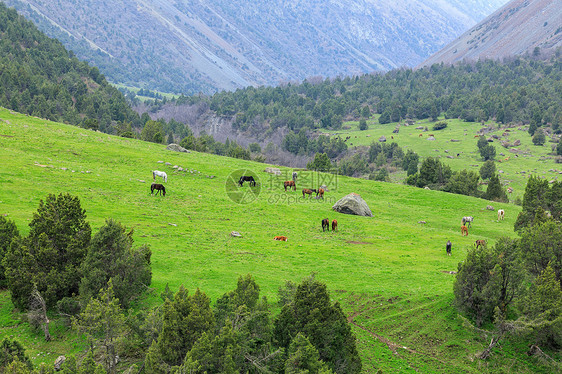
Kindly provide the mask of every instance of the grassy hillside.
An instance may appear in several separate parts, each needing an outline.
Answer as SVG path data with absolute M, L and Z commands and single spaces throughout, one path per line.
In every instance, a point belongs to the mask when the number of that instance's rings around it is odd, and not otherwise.
M 29 221 L 39 202 L 49 193 L 67 192 L 79 196 L 95 233 L 109 216 L 135 229 L 135 244 L 148 243 L 152 250 L 153 278 L 152 291 L 142 305 L 153 305 L 160 302 L 158 296 L 168 282 L 173 291 L 183 284 L 191 291 L 198 287 L 213 299 L 234 288 L 238 276 L 251 273 L 271 303 L 277 302 L 277 289 L 287 280 L 299 281 L 313 272 L 328 285 L 333 300 L 339 300 L 354 326 L 365 373 L 373 373 L 380 369 L 384 372 L 494 372 L 501 370 L 524 372 L 549 372 L 525 354 L 526 346 L 507 342 L 497 349 L 490 362 L 482 362 L 474 357 L 489 344 L 489 336 L 471 329 L 452 307 L 454 272 L 476 239 L 486 239 L 491 246 L 501 235 L 513 236 L 513 224 L 520 208 L 514 205 L 493 203 L 494 207 L 506 209 L 506 220 L 496 221 L 496 212 L 485 209 L 489 201 L 399 185 L 341 177 L 321 176 L 329 188 L 324 200 L 302 199 L 300 187 L 317 187 L 311 183 L 300 185 L 306 173 L 300 172 L 297 192 L 283 192 L 282 177 L 272 177 L 264 172 L 264 164 L 193 152 L 188 154 L 168 151 L 161 145 L 121 138 L 21 115 L 2 109 L 0 113 L 0 213 L 15 221 L 21 233 L 27 234 Z M 52 363 L 59 354 L 79 351 L 85 347 L 80 339 L 55 322 L 52 343 L 43 344 L 40 332 L 33 332 L 12 313 L 8 295 L 5 291 L 0 298 L 0 337 L 13 336 L 24 342 L 34 361 Z M 232 172 L 235 177 L 253 171 L 260 179 L 260 194 L 252 204 L 238 204 L 229 198 L 227 181 Z M 336 214 L 330 208 L 336 200 L 351 192 L 359 193 L 371 207 L 373 218 Z M 149 195 L 153 169 L 167 171 L 166 197 Z M 468 214 L 476 217 L 468 237 L 460 237 L 460 220 Z M 339 232 L 321 232 L 321 218 L 338 219 Z M 452 257 L 445 256 L 445 242 L 453 241 Z M 273 241 L 275 235 L 287 235 L 289 242 Z M 192 172 L 177 172 L 171 165 L 177 165 Z M 232 230 L 241 232 L 242 238 L 230 237 Z
M 358 122 L 349 122 L 345 124 L 349 129 L 329 133 L 343 138 L 350 137 L 347 143 L 350 148 L 370 145 L 382 136 L 386 137 L 388 142 L 396 142 L 406 151 L 411 148 L 423 158 L 428 157 L 438 157 L 454 170 L 467 169 L 478 173 L 483 161 L 476 144 L 478 140 L 475 136 L 481 134 L 482 130 L 492 126 L 493 130 L 485 134 L 488 139 L 494 134 L 500 138 L 491 143 L 496 149 L 496 168 L 504 185 L 513 188 L 513 192 L 509 197 L 511 201 L 518 197 L 522 198 L 528 177 L 533 174 L 552 180 L 557 180 L 562 170 L 562 166 L 555 163 L 553 151 L 551 147 L 556 144 L 548 141 L 542 146 L 537 146 L 532 143 L 532 138 L 527 131 L 528 126 L 507 126 L 491 122 L 484 124 L 464 121 L 456 119 L 446 120 L 448 127 L 442 130 L 435 131 L 431 129 L 436 122 L 427 120 L 417 121 L 414 125 L 406 126 L 393 123 L 383 125 L 379 124 L 376 120 L 368 121 L 369 129 L 362 131 L 358 130 Z M 519 139 L 522 145 L 506 148 L 501 145 L 502 140 L 511 143 Z M 406 174 L 403 170 L 392 178 L 401 182 L 406 178 Z M 428 127 L 427 133 L 415 128 L 420 126 Z M 434 135 L 435 140 L 427 140 L 430 134 Z M 391 133 L 399 126 L 399 134 Z

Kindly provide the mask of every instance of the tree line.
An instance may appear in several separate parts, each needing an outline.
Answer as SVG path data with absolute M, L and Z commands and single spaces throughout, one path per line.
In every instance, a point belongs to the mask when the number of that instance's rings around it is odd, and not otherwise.
M 452 66 L 442 64 L 415 70 L 409 69 L 398 69 L 382 74 L 370 74 L 352 77 L 328 79 L 308 79 L 299 84 L 289 84 L 276 87 L 250 87 L 232 92 L 219 92 L 209 97 L 199 96 L 189 99 L 185 97 L 172 100 L 178 104 L 202 100 L 208 102 L 211 111 L 220 116 L 228 116 L 234 118 L 234 127 L 240 131 L 251 130 L 255 124 L 268 125 L 272 131 L 282 126 L 296 133 L 303 129 L 313 130 L 318 128 L 339 129 L 344 121 L 366 119 L 377 113 L 380 124 L 410 119 L 418 120 L 430 118 L 435 119 L 444 113 L 447 118 L 459 118 L 469 122 L 495 120 L 501 123 L 521 122 L 528 123 L 535 129 L 547 123 L 551 124 L 555 132 L 561 132 L 562 115 L 558 109 L 562 103 L 559 93 L 561 89 L 562 65 L 559 52 L 549 60 L 541 61 L 526 57 L 519 57 L 496 61 L 463 62 Z

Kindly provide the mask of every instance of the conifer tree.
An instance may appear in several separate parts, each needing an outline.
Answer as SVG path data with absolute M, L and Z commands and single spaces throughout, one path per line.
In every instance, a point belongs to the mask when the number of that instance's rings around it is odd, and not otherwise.
M 73 320 L 73 327 L 77 330 L 85 334 L 92 348 L 102 346 L 103 350 L 101 353 L 104 358 L 106 370 L 112 374 L 116 372 L 117 357 L 116 342 L 125 326 L 125 318 L 118 301 L 114 294 L 111 280 L 107 283 L 107 287 L 100 290 L 98 296 L 90 301 L 81 313 L 79 317 Z
M 5 288 L 7 285 L 4 266 L 2 265 L 2 261 L 8 251 L 10 245 L 13 239 L 20 236 L 17 228 L 14 222 L 8 219 L 3 216 L 0 216 L 0 288 Z
M 22 310 L 26 310 L 33 285 L 34 283 L 45 300 L 48 308 L 53 307 L 58 300 L 78 293 L 79 284 L 81 276 L 81 264 L 85 256 L 90 240 L 91 230 L 89 225 L 86 221 L 86 215 L 80 204 L 79 198 L 68 194 L 61 194 L 57 196 L 50 194 L 45 201 L 41 200 L 38 209 L 29 225 L 30 229 L 28 237 L 14 241 L 4 260 L 5 272 L 13 303 Z
M 502 186 L 498 174 L 495 174 L 490 177 L 490 179 L 485 195 L 485 199 L 492 200 L 502 202 L 508 202 L 507 194 L 505 190 Z
M 534 336 L 535 344 L 556 348 L 562 346 L 562 292 L 560 280 L 556 276 L 554 269 L 549 264 L 535 280 L 529 290 L 527 297 L 523 299 L 520 306 L 523 311 L 525 317 L 526 327 L 531 330 L 531 335 Z
M 288 349 L 294 337 L 300 332 L 306 336 L 318 351 L 321 359 L 336 373 L 359 373 L 361 369 L 361 361 L 357 351 L 355 337 L 338 302 L 332 304 L 325 284 L 318 281 L 312 276 L 302 281 L 298 286 L 294 296 L 293 302 L 284 306 L 274 325 L 274 335 L 281 347 Z
M 105 223 L 93 237 L 87 254 L 82 265 L 83 277 L 80 284 L 80 297 L 86 302 L 111 280 L 113 285 L 113 289 L 116 296 L 120 301 L 123 308 L 128 308 L 132 299 L 138 296 L 151 282 L 151 250 L 145 245 L 137 249 L 133 249 L 133 231 L 126 232 L 126 228 L 113 219 L 106 219 Z

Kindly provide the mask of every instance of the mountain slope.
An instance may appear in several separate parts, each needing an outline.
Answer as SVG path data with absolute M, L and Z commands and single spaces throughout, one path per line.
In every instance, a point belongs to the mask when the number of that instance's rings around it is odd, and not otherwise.
M 132 121 L 139 118 L 128 105 L 125 98 L 116 88 L 109 84 L 97 68 L 79 60 L 66 50 L 60 42 L 50 38 L 41 32 L 30 22 L 13 10 L 0 3 L 0 105 L 27 114 L 78 125 L 86 119 L 90 119 L 89 126 L 108 131 L 111 124 L 116 121 Z
M 174 292 L 182 284 L 193 293 L 198 287 L 215 301 L 234 286 L 238 276 L 251 273 L 270 302 L 277 301 L 277 290 L 287 280 L 298 281 L 314 272 L 327 283 L 335 301 L 341 301 L 344 312 L 355 320 L 355 331 L 361 335 L 359 346 L 366 373 L 413 372 L 415 368 L 424 373 L 479 372 L 479 361 L 473 360 L 473 355 L 489 346 L 488 338 L 466 326 L 452 306 L 453 272 L 476 238 L 489 240 L 490 246 L 499 237 L 513 234 L 513 223 L 521 207 L 494 203 L 494 207 L 506 209 L 506 221 L 496 222 L 496 213 L 483 209 L 488 202 L 478 199 L 397 185 L 343 177 L 325 181 L 330 187 L 323 200 L 297 198 L 300 192 L 283 192 L 283 177 L 263 173 L 264 164 L 193 152 L 185 153 L 165 151 L 164 146 L 110 136 L 20 115 L 0 109 L 0 160 L 12 167 L 0 169 L 4 190 L 0 213 L 15 221 L 23 235 L 29 231 L 28 220 L 48 193 L 66 192 L 79 197 L 95 233 L 109 216 L 134 229 L 135 245 L 150 244 L 152 251 L 153 280 L 150 298 L 154 306 L 162 302 L 159 298 L 167 283 Z M 252 204 L 237 204 L 230 199 L 225 184 L 230 173 L 237 170 L 252 171 L 261 179 L 261 194 Z M 494 366 L 517 372 L 538 372 L 535 361 L 506 343 L 491 359 Z M 56 328 L 51 343 L 45 343 L 33 333 L 26 345 L 37 361 L 47 359 L 50 364 L 65 350 L 55 349 L 62 340 L 74 337 L 68 330 Z M 375 215 L 371 218 L 336 213 L 330 209 L 336 199 L 355 191 L 366 200 Z M 167 196 L 150 196 L 151 171 L 155 168 L 168 172 Z M 23 338 L 22 329 L 28 325 L 17 320 L 14 326 L 0 326 L 0 337 Z M 469 237 L 461 237 L 458 223 L 464 213 L 476 216 Z M 325 217 L 339 220 L 339 232 L 322 232 L 320 222 Z M 394 355 L 387 345 L 378 341 L 376 335 L 410 349 Z M 166 161 L 196 172 L 180 172 L 157 161 Z M 449 238 L 453 243 L 453 256 L 446 256 L 444 245 Z M 273 241 L 275 235 L 289 235 L 289 242 Z M 3 304 L 4 313 L 11 313 L 11 304 L 6 300 Z M 244 235 L 239 238 L 229 236 L 234 229 Z M 44 138 L 51 138 L 48 148 L 44 146 Z M 420 220 L 427 220 L 427 225 L 416 224 Z M 299 171 L 299 179 L 304 179 L 305 173 Z
M 557 48 L 562 47 L 562 0 L 513 0 L 425 61 L 420 66 L 426 66 L 436 63 L 454 63 L 463 59 L 474 60 L 487 58 L 498 59 L 510 56 L 526 54 L 552 54 Z
M 96 65 L 114 82 L 185 93 L 210 92 L 222 89 L 230 90 L 249 85 L 275 85 L 282 81 L 298 80 L 317 75 L 327 76 L 350 75 L 405 66 L 414 66 L 502 4 L 506 0 L 473 0 L 465 3 L 457 0 L 431 0 L 424 2 L 409 0 L 390 1 L 356 0 L 286 2 L 282 0 L 274 0 L 255 2 L 186 0 L 168 1 L 126 0 L 118 2 L 85 1 L 7 0 L 8 4 L 15 7 L 51 36 L 58 38 L 79 56 Z

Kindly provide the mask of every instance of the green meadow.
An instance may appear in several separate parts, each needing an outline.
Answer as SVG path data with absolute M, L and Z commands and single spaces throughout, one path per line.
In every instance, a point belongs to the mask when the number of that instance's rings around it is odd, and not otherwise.
M 21 234 L 28 234 L 28 224 L 40 201 L 49 194 L 68 193 L 79 197 L 95 234 L 109 216 L 134 229 L 135 245 L 148 243 L 152 251 L 153 281 L 147 295 L 134 308 L 150 307 L 161 302 L 159 295 L 167 283 L 174 292 L 182 284 L 192 292 L 198 287 L 214 300 L 233 289 L 239 276 L 251 273 L 276 312 L 277 290 L 287 280 L 298 282 L 312 273 L 328 286 L 332 299 L 340 302 L 356 334 L 365 373 L 462 372 L 549 372 L 526 353 L 526 343 L 509 340 L 495 348 L 493 357 L 484 363 L 475 356 L 487 346 L 492 336 L 473 328 L 454 309 L 452 287 L 457 268 L 476 239 L 486 239 L 491 246 L 500 236 L 514 236 L 513 225 L 520 210 L 518 206 L 401 185 L 299 171 L 297 191 L 284 192 L 282 184 L 287 177 L 264 173 L 265 164 L 194 152 L 182 153 L 167 151 L 163 145 L 116 137 L 23 115 L 0 109 L 0 213 L 15 221 Z M 53 316 L 52 330 L 53 342 L 44 343 L 41 332 L 30 329 L 11 304 L 8 292 L 0 293 L 0 337 L 16 337 L 24 343 L 35 364 L 45 362 L 51 364 L 58 355 L 68 353 L 81 354 L 86 343 Z M 445 159 L 455 169 L 481 163 L 477 158 L 475 132 L 480 125 L 449 122 L 449 128 L 436 133 L 434 143 L 418 137 L 420 131 L 410 127 L 402 128 L 395 139 L 402 146 L 410 147 L 422 155 L 439 155 L 433 149 L 447 149 L 462 156 L 457 159 Z M 537 168 L 538 176 L 552 167 L 553 161 L 539 162 L 542 151 L 529 144 L 528 133 L 514 131 L 523 143 L 520 149 L 530 149 L 533 156 L 513 158 L 499 167 L 521 197 L 526 176 L 515 172 Z M 374 212 L 371 218 L 339 214 L 330 209 L 336 200 L 352 192 L 360 194 Z M 361 132 L 349 131 L 355 145 L 368 144 L 384 133 L 389 139 L 394 125 L 386 125 Z M 151 173 L 155 169 L 167 172 L 166 196 L 150 196 Z M 324 183 L 328 189 L 323 200 L 302 198 L 301 187 L 315 188 Z M 259 178 L 259 187 L 238 189 L 234 183 L 240 175 L 252 173 Z M 468 237 L 462 237 L 460 231 L 461 218 L 468 215 L 475 216 Z M 337 219 L 339 231 L 321 232 L 322 218 Z M 500 207 L 506 211 L 505 221 L 498 222 L 496 212 Z M 445 256 L 446 240 L 453 242 L 452 256 Z M 288 236 L 288 242 L 273 241 L 276 235 Z M 231 231 L 238 231 L 243 237 L 231 237 Z M 460 143 L 447 143 L 452 138 L 462 139 Z M 486 210 L 488 204 L 494 205 L 494 211 Z M 179 171 L 172 166 L 178 166 L 188 171 Z M 285 174 L 293 170 L 281 168 Z
M 376 115 L 375 119 L 367 121 L 369 128 L 360 132 L 358 128 L 358 122 L 348 122 L 343 125 L 349 129 L 329 133 L 343 138 L 350 136 L 346 143 L 350 148 L 365 146 L 377 141 L 381 136 L 385 136 L 388 142 L 395 142 L 403 148 L 405 153 L 409 148 L 419 154 L 422 159 L 426 157 L 439 157 L 441 161 L 447 164 L 454 170 L 466 169 L 478 172 L 483 163 L 476 144 L 478 139 L 474 137 L 484 128 L 493 127 L 492 131 L 485 134 L 488 139 L 494 134 L 501 139 L 490 143 L 496 147 L 496 169 L 500 174 L 500 179 L 504 185 L 513 188 L 513 192 L 509 197 L 511 201 L 518 197 L 522 198 L 528 177 L 532 174 L 553 180 L 562 175 L 562 166 L 554 163 L 554 156 L 552 146 L 557 144 L 547 141 L 543 146 L 534 146 L 531 136 L 527 133 L 528 126 L 507 127 L 490 121 L 485 124 L 470 122 L 454 119 L 445 120 L 448 124 L 447 128 L 435 131 L 431 129 L 436 122 L 427 120 L 416 121 L 414 125 L 407 126 L 391 123 L 383 125 L 379 124 Z M 505 140 L 512 144 L 516 140 L 520 140 L 521 145 L 515 147 L 505 148 L 500 143 Z M 402 182 L 405 178 L 406 174 L 400 170 L 391 179 Z M 416 128 L 421 126 L 428 128 L 427 132 Z M 435 140 L 427 140 L 430 134 L 434 135 Z M 399 126 L 399 131 L 396 135 L 392 131 Z

